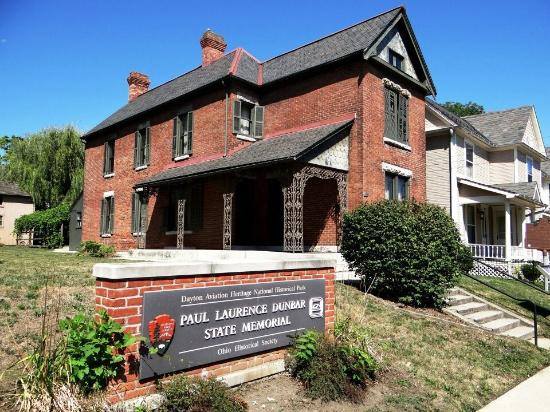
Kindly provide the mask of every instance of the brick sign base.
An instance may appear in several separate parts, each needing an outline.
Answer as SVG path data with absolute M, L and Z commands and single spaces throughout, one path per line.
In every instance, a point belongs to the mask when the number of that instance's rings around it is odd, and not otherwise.
M 146 336 L 147 331 L 142 324 L 143 297 L 146 292 L 218 286 L 256 284 L 266 282 L 276 282 L 311 279 L 324 279 L 325 283 L 324 310 L 325 330 L 332 330 L 334 325 L 334 268 L 330 267 L 255 272 L 219 273 L 208 275 L 194 275 L 146 277 L 140 276 L 115 279 L 107 275 L 102 276 L 102 265 L 97 265 L 94 269 L 94 276 L 96 277 L 95 300 L 96 311 L 105 310 L 116 321 L 123 325 L 126 331 L 137 336 Z M 109 387 L 107 401 L 112 404 L 155 393 L 157 380 L 153 378 L 139 380 L 139 344 L 134 344 L 125 355 L 125 375 L 112 383 Z M 286 349 L 273 350 L 202 366 L 181 372 L 189 375 L 214 376 L 219 377 L 236 371 L 240 371 L 284 358 Z M 170 378 L 174 374 L 160 378 Z

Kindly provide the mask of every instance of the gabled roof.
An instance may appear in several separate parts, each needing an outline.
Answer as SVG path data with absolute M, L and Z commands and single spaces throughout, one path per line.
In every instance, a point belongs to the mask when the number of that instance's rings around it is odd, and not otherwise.
M 426 98 L 426 102 L 428 106 L 434 109 L 453 123 L 469 132 L 485 143 L 490 146 L 495 146 L 495 144 L 491 141 L 471 124 L 471 123 L 450 111 L 437 103 L 433 99 Z
M 534 200 L 540 202 L 540 195 L 537 182 L 520 182 L 514 183 L 494 184 L 491 186 L 517 194 L 521 197 L 527 200 L 533 201 Z
M 546 177 L 550 177 L 550 160 L 546 160 L 546 161 L 541 162 L 541 170 L 544 176 Z M 550 147 L 545 147 L 546 156 L 549 157 L 550 157 Z
M 32 197 L 27 193 L 19 188 L 17 184 L 9 182 L 1 181 L 0 182 L 0 195 L 18 196 L 31 198 L 29 197 Z
M 313 151 L 341 132 L 350 127 L 353 122 L 353 118 L 337 121 L 337 122 L 269 137 L 254 143 L 228 156 L 189 165 L 167 169 L 137 184 L 135 187 L 152 186 L 195 177 L 222 173 L 228 170 L 237 170 L 287 161 L 294 161 L 303 159 Z
M 435 94 L 435 88 L 423 57 L 403 7 L 398 7 L 305 45 L 280 55 L 261 63 L 245 50 L 240 48 L 227 54 L 205 67 L 201 66 L 150 90 L 125 105 L 86 133 L 84 138 L 123 121 L 128 120 L 200 89 L 228 77 L 237 78 L 257 86 L 266 85 L 288 77 L 356 54 L 360 55 L 379 42 L 384 34 L 402 18 L 406 28 L 410 34 L 413 45 L 418 54 L 422 69 L 426 76 L 427 88 Z
M 486 113 L 463 117 L 472 125 L 481 132 L 498 146 L 514 144 L 518 144 L 522 142 L 528 122 L 533 110 L 532 106 L 523 106 L 517 108 L 506 110 Z

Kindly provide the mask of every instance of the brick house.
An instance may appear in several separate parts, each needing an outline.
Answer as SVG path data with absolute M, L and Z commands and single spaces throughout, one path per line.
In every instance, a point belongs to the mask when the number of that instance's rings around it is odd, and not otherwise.
M 201 38 L 202 64 L 190 72 L 149 90 L 150 81 L 146 75 L 134 72 L 128 76 L 129 102 L 83 136 L 86 142 L 82 238 L 112 244 L 119 250 L 138 248 L 259 249 L 296 251 L 337 249 L 342 211 L 357 207 L 361 202 L 389 198 L 411 197 L 422 201 L 426 199 L 425 104 L 425 96 L 435 94 L 435 88 L 404 8 L 399 7 L 263 62 L 242 48 L 226 53 L 225 39 L 209 30 Z

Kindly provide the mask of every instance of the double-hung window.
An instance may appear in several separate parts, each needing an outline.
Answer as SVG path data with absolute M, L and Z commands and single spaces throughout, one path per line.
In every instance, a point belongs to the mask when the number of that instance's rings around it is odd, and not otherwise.
M 401 143 L 408 144 L 408 97 L 393 88 L 385 86 L 385 124 L 384 137 Z
M 105 141 L 104 148 L 104 162 L 103 173 L 105 177 L 113 176 L 114 172 L 114 167 L 115 145 L 115 140 L 116 139 L 112 138 Z
M 389 63 L 396 68 L 400 70 L 404 69 L 403 68 L 404 57 L 398 53 L 391 49 L 388 49 L 388 51 Z
M 474 147 L 471 143 L 465 142 L 465 166 L 466 176 L 471 177 L 473 177 L 474 161 Z
M 144 168 L 148 166 L 150 161 L 150 128 L 148 124 L 138 127 L 138 129 L 135 133 L 134 158 L 134 168 Z
M 114 211 L 115 207 L 114 202 L 114 195 L 107 195 L 102 199 L 101 203 L 100 226 L 100 234 L 103 236 L 109 236 L 113 234 L 114 230 Z
M 142 192 L 135 191 L 132 195 L 132 226 L 131 228 L 132 234 L 137 235 L 142 234 L 146 230 L 145 226 L 145 222 L 147 210 L 147 202 L 145 197 Z
M 532 182 L 533 180 L 533 159 L 529 156 L 526 157 L 527 176 L 527 180 L 528 182 Z
M 238 135 L 259 139 L 263 137 L 264 111 L 264 107 L 262 106 L 255 105 L 249 102 L 241 100 L 235 100 L 233 103 L 233 132 Z
M 385 198 L 389 200 L 407 200 L 409 197 L 409 182 L 410 178 L 408 177 L 386 172 L 385 175 Z
M 183 157 L 191 155 L 192 151 L 193 129 L 193 113 L 192 111 L 176 116 L 173 121 L 173 136 L 172 149 L 173 159 L 178 160 Z
M 82 212 L 76 212 L 76 229 L 81 229 L 82 227 Z

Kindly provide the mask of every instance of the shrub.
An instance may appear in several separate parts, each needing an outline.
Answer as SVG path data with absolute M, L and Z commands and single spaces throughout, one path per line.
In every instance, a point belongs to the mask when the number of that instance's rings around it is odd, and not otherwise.
M 36 211 L 30 214 L 21 216 L 15 220 L 14 227 L 14 234 L 20 235 L 26 232 L 34 232 L 36 236 L 43 237 L 43 244 L 49 248 L 55 248 L 63 246 L 64 240 L 61 230 L 62 224 L 68 224 L 70 212 L 70 205 L 65 202 L 53 208 Z
M 365 282 L 373 293 L 413 306 L 442 308 L 447 289 L 455 285 L 460 275 L 468 272 L 472 267 L 473 263 L 470 251 L 461 241 L 459 234 L 451 217 L 440 207 L 434 205 L 412 202 L 381 201 L 370 204 L 364 204 L 344 216 L 341 251 L 348 264 Z
M 373 357 L 364 349 L 350 341 L 347 336 L 337 334 L 335 339 L 328 338 L 314 331 L 307 331 L 301 335 L 295 338 L 293 345 L 286 360 L 286 367 L 290 374 L 303 384 L 307 395 L 313 399 L 332 400 L 346 399 L 356 402 L 361 400 L 362 390 L 366 385 L 367 379 L 373 379 L 377 364 Z
M 108 257 L 113 256 L 116 252 L 114 246 L 110 245 L 106 245 L 98 242 L 92 241 L 83 241 L 80 246 L 80 253 L 88 255 L 94 257 Z
M 540 278 L 540 273 L 537 268 L 537 263 L 535 262 L 530 262 L 532 263 L 528 263 L 521 265 L 521 273 L 524 278 L 530 282 L 534 282 Z
M 225 412 L 239 412 L 248 410 L 246 402 L 234 394 L 226 384 L 213 378 L 205 379 L 194 377 L 180 376 L 168 383 L 160 384 L 159 392 L 165 397 L 159 409 L 160 412 L 183 412 L 187 411 L 198 412 L 214 411 Z
M 122 354 L 123 350 L 136 341 L 134 337 L 123 332 L 122 326 L 110 318 L 104 310 L 98 314 L 96 319 L 92 316 L 77 314 L 72 318 L 60 321 L 60 328 L 66 335 L 66 353 L 70 370 L 70 381 L 79 386 L 84 393 L 105 388 L 110 379 L 115 378 L 122 370 L 124 358 Z

